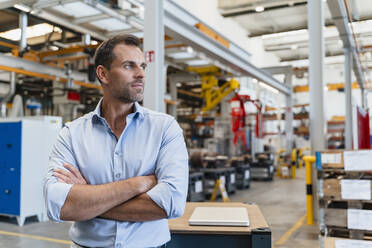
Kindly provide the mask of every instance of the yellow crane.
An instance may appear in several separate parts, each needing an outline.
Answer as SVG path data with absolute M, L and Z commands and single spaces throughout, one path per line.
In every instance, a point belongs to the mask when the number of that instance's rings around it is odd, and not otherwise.
M 197 73 L 201 75 L 202 81 L 201 90 L 201 95 L 205 101 L 205 105 L 202 110 L 204 112 L 208 111 L 214 108 L 217 104 L 221 102 L 223 98 L 233 91 L 240 88 L 240 83 L 236 79 L 232 78 L 224 83 L 223 85 L 219 86 L 218 80 L 215 76 L 221 74 L 220 69 L 214 66 L 212 67 L 203 67 L 199 68 L 193 67 L 189 67 L 187 71 L 192 71 Z

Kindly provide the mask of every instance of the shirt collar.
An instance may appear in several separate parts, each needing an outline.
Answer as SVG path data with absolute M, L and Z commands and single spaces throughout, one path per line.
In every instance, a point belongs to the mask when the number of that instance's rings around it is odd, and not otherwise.
M 92 121 L 103 119 L 102 115 L 101 114 L 101 107 L 103 99 L 104 98 L 101 98 L 94 111 L 93 110 Z M 133 118 L 139 117 L 141 119 L 145 118 L 144 117 L 144 110 L 142 106 L 137 102 L 134 102 L 134 106 L 135 110 Z

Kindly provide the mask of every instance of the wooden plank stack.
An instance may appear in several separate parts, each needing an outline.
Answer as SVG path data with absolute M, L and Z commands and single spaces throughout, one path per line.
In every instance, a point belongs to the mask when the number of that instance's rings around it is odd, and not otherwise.
M 318 183 L 319 215 L 320 233 L 323 237 L 324 245 L 325 248 L 330 247 L 334 248 L 353 247 L 353 243 L 361 247 L 372 247 L 372 150 L 328 150 L 317 153 Z

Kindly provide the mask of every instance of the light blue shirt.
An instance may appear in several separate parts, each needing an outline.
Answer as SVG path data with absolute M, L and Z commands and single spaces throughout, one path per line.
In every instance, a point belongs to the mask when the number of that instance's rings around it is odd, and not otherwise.
M 59 182 L 53 175 L 54 168 L 63 168 L 63 163 L 69 163 L 77 168 L 89 184 L 93 185 L 109 183 L 134 177 L 155 174 L 159 183 L 147 193 L 156 204 L 166 211 L 168 218 L 174 218 L 179 217 L 183 214 L 186 200 L 188 183 L 188 156 L 181 128 L 173 117 L 144 108 L 135 102 L 135 112 L 128 115 L 126 119 L 126 126 L 118 141 L 100 112 L 101 100 L 94 111 L 72 122 L 66 124 L 60 133 L 50 157 L 49 167 L 44 186 L 44 194 L 49 218 L 60 223 L 60 211 L 72 186 L 72 185 Z M 70 230 L 71 239 L 82 246 L 95 247 L 150 247 L 159 246 L 170 240 L 170 235 L 167 219 L 144 222 L 124 222 L 95 218 L 90 220 L 74 222 Z

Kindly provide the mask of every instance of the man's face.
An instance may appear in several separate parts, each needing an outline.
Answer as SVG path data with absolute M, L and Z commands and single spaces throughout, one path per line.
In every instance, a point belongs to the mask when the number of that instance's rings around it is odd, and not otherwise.
M 143 100 L 143 96 L 145 79 L 145 71 L 146 65 L 142 51 L 137 47 L 123 44 L 119 44 L 115 46 L 113 51 L 115 55 L 115 58 L 111 65 L 110 69 L 108 71 L 108 83 L 107 85 L 111 95 L 115 98 L 121 101 L 126 103 L 130 103 Z

